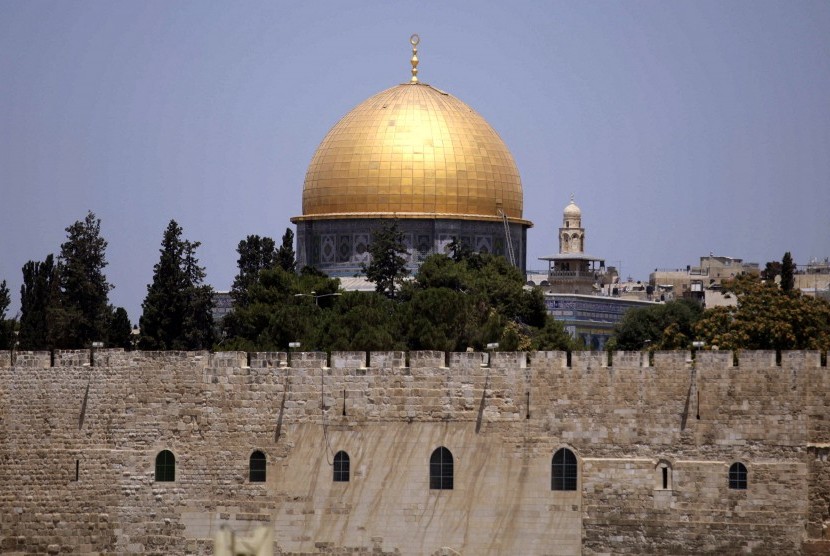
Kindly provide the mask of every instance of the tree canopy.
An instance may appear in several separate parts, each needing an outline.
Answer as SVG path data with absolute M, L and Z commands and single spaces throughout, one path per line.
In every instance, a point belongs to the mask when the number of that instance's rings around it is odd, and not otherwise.
M 717 307 L 707 310 L 695 326 L 695 334 L 709 346 L 717 346 L 721 349 L 771 349 L 780 350 L 811 349 L 826 350 L 830 348 L 830 303 L 822 299 L 806 296 L 795 290 L 787 291 L 773 283 L 760 281 L 756 276 L 741 276 L 725 284 L 725 290 L 737 295 L 737 307 Z
M 695 340 L 694 326 L 703 312 L 702 307 L 696 302 L 682 299 L 652 306 L 632 309 L 627 311 L 620 322 L 615 328 L 614 336 L 609 343 L 609 349 L 630 350 L 663 350 L 686 349 L 691 348 L 691 342 Z
M 205 276 L 204 268 L 199 265 L 195 253 L 200 243 L 182 239 L 182 228 L 172 219 L 164 232 L 159 262 L 154 267 L 153 281 L 148 286 L 148 292 L 142 305 L 143 313 L 140 320 L 141 335 L 140 346 L 144 349 L 169 350 L 190 350 L 210 348 L 215 343 L 212 318 L 213 292 L 212 287 L 202 284 Z
M 571 347 L 570 338 L 560 324 L 547 315 L 542 295 L 538 290 L 526 290 L 521 272 L 509 265 L 500 257 L 470 254 L 456 261 L 442 255 L 435 255 L 427 259 L 413 279 L 402 284 L 394 299 L 385 292 L 344 292 L 339 290 L 339 281 L 309 270 L 296 275 L 278 267 L 260 272 L 259 279 L 247 292 L 249 302 L 247 306 L 235 308 L 224 320 L 225 339 L 221 343 L 220 349 L 269 350 L 286 349 L 289 342 L 299 341 L 306 350 L 378 350 L 429 349 L 445 351 L 462 351 L 468 348 L 484 349 L 488 343 L 498 342 L 502 350 L 567 349 Z
M 61 313 L 58 319 L 62 324 L 61 337 L 62 344 L 67 347 L 88 347 L 94 341 L 106 341 L 112 312 L 108 303 L 108 293 L 113 287 L 107 280 L 103 272 L 107 264 L 105 253 L 108 244 L 99 231 L 101 222 L 90 210 L 83 221 L 78 221 L 66 228 L 67 240 L 61 246 L 57 272 L 60 288 L 60 305 L 52 308 L 57 312 Z
M 59 281 L 53 255 L 49 254 L 44 261 L 29 261 L 22 267 L 23 281 L 21 288 L 21 315 L 19 327 L 19 336 L 20 348 L 27 350 L 50 349 L 57 347 L 56 332 L 60 325 L 55 313 L 55 309 L 60 303 Z
M 375 284 L 376 292 L 383 294 L 390 298 L 395 298 L 397 291 L 409 273 L 406 267 L 406 262 L 407 249 L 403 242 L 403 234 L 399 229 L 396 222 L 383 224 L 380 229 L 374 231 L 368 250 L 370 255 L 370 261 L 368 265 L 362 264 L 362 269 L 368 280 Z
M 5 280 L 0 283 L 0 350 L 4 350 L 9 349 L 12 345 L 13 340 L 12 337 L 16 322 L 12 319 L 7 319 L 7 311 L 11 302 L 10 291 Z
M 258 280 L 260 271 L 273 267 L 276 261 L 277 253 L 274 240 L 269 237 L 261 237 L 257 235 L 249 235 L 238 243 L 237 252 L 239 256 L 237 261 L 238 273 L 234 279 L 230 293 L 235 305 L 240 307 L 248 304 L 247 292 Z

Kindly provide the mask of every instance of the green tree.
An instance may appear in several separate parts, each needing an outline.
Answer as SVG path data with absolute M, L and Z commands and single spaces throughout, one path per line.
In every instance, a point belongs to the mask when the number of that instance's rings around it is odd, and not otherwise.
M 324 310 L 315 345 L 325 349 L 336 351 L 363 351 L 402 350 L 406 348 L 406 343 L 400 332 L 401 323 L 400 314 L 401 305 L 376 292 L 345 292 L 334 301 L 330 310 Z
M 737 298 L 737 306 L 707 309 L 695 327 L 696 334 L 708 345 L 730 350 L 745 349 L 751 350 L 762 349 L 789 350 L 800 349 L 827 350 L 830 346 L 830 303 L 822 299 L 806 296 L 797 291 L 785 291 L 774 284 L 763 282 L 752 276 L 741 276 L 725 284 L 725 290 L 734 293 Z
M 398 229 L 397 222 L 385 224 L 373 233 L 371 242 L 368 249 L 371 258 L 370 263 L 361 265 L 363 271 L 369 281 L 375 284 L 376 292 L 383 294 L 391 299 L 395 298 L 398 290 L 409 273 L 406 267 L 407 262 L 405 257 L 407 250 L 403 242 L 403 233 Z
M 686 300 L 678 300 L 652 306 L 628 310 L 616 327 L 609 348 L 623 350 L 640 350 L 645 348 L 653 350 L 687 349 L 695 338 L 694 326 L 702 314 L 702 309 L 697 303 Z
M 287 349 L 289 342 L 300 341 L 304 349 L 313 350 L 328 347 L 318 343 L 319 328 L 324 318 L 324 312 L 329 311 L 334 304 L 339 292 L 339 281 L 314 272 L 305 270 L 298 275 L 284 270 L 279 266 L 260 272 L 259 281 L 248 289 L 248 305 L 237 307 L 223 319 L 223 330 L 225 337 L 218 348 L 226 350 L 270 351 Z
M 237 249 L 239 256 L 237 263 L 238 267 L 238 272 L 232 284 L 231 293 L 235 306 L 245 306 L 248 302 L 247 292 L 250 287 L 258 281 L 260 271 L 274 267 L 277 259 L 277 252 L 275 248 L 275 241 L 269 237 L 261 237 L 257 235 L 250 235 L 245 239 L 239 242 Z
M 296 268 L 296 260 L 294 248 L 294 232 L 289 228 L 287 228 L 281 240 L 281 244 L 276 255 L 276 262 L 280 267 L 289 272 L 295 272 Z
M 792 292 L 794 288 L 795 282 L 794 273 L 795 275 L 795 266 L 790 252 L 786 252 L 783 257 L 781 264 L 781 282 L 780 286 L 782 291 L 787 292 Z
M 543 351 L 551 351 L 558 350 L 565 351 L 578 349 L 561 322 L 556 320 L 549 314 L 543 327 L 536 329 L 532 339 L 532 349 Z
M 761 278 L 768 281 L 774 281 L 777 276 L 781 275 L 781 270 L 782 266 L 780 261 L 771 261 L 766 263 L 764 270 L 761 273 Z
M 76 348 L 87 347 L 94 341 L 106 341 L 111 313 L 108 302 L 108 293 L 113 287 L 107 280 L 103 271 L 107 264 L 105 253 L 107 244 L 100 232 L 100 222 L 90 210 L 83 221 L 78 221 L 66 228 L 67 241 L 62 244 L 58 265 L 61 295 L 60 307 L 54 309 L 63 313 L 59 319 L 62 325 L 62 329 L 59 334 L 65 344 L 61 347 Z
M 7 319 L 7 310 L 11 303 L 10 291 L 5 280 L 0 283 L 0 350 L 6 350 L 10 348 L 13 340 L 12 339 L 15 323 L 14 319 Z
M 195 253 L 200 243 L 182 239 L 182 228 L 172 219 L 163 235 L 159 261 L 154 267 L 153 281 L 148 286 L 148 293 L 142 305 L 143 313 L 140 319 L 141 336 L 140 344 L 143 349 L 172 350 L 188 350 L 205 349 L 211 347 L 214 341 L 213 325 L 211 317 L 213 302 L 213 292 L 211 287 L 202 284 L 205 275 L 203 267 L 199 266 Z
M 498 341 L 501 350 L 531 349 L 540 330 L 547 326 L 550 333 L 559 326 L 556 322 L 549 324 L 543 296 L 539 290 L 525 290 L 522 273 L 505 261 L 503 257 L 470 253 L 455 259 L 442 255 L 429 256 L 420 267 L 413 280 L 401 292 L 401 298 L 409 301 L 408 340 L 411 348 L 418 349 L 463 350 L 469 347 L 482 349 L 489 343 Z
M 51 349 L 56 347 L 55 326 L 58 322 L 55 312 L 55 307 L 59 305 L 59 282 L 54 257 L 50 253 L 43 262 L 35 261 L 29 261 L 22 267 L 23 283 L 21 287 L 21 314 L 19 328 L 20 349 L 31 350 Z
M 118 307 L 113 311 L 110 323 L 110 330 L 108 338 L 108 344 L 113 347 L 119 347 L 128 350 L 132 349 L 132 330 L 127 311 L 123 307 Z

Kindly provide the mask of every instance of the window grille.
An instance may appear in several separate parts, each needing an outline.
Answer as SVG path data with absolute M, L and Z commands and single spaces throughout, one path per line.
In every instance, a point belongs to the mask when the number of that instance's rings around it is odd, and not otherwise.
M 554 455 L 552 459 L 552 476 L 551 489 L 561 491 L 575 491 L 577 488 L 577 482 L 578 470 L 576 457 L 573 452 L 566 448 L 560 448 Z
M 430 489 L 435 490 L 453 490 L 453 457 L 450 451 L 444 447 L 439 447 L 431 454 L 429 471 L 430 475 Z

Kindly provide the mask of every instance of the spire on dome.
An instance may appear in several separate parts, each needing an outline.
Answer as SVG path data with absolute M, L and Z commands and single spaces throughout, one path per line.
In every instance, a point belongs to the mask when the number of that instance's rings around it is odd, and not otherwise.
M 417 67 L 419 63 L 419 60 L 417 56 L 417 46 L 420 42 L 420 38 L 418 34 L 412 34 L 409 41 L 412 46 L 412 57 L 410 61 L 412 66 L 411 71 L 412 75 L 410 83 L 414 84 L 419 82 L 417 76 L 418 71 Z

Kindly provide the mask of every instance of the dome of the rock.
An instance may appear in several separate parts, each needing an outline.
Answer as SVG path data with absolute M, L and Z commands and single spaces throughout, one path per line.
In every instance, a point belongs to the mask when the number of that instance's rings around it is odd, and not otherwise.
M 314 267 L 332 276 L 354 276 L 369 260 L 368 248 L 374 232 L 394 221 L 402 233 L 411 270 L 430 254 L 447 252 L 447 246 L 455 240 L 476 252 L 502 255 L 524 271 L 526 258 L 526 231 L 533 223 L 523 219 L 523 191 L 518 169 L 505 143 L 481 115 L 452 95 L 417 80 L 417 59 L 413 50 L 413 81 L 395 86 L 370 97 L 346 114 L 325 136 L 311 159 L 304 182 L 302 215 L 291 219 L 297 226 L 297 263 Z

